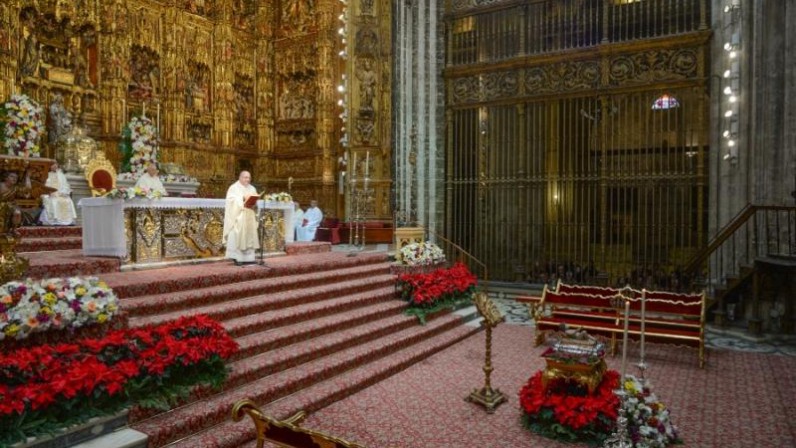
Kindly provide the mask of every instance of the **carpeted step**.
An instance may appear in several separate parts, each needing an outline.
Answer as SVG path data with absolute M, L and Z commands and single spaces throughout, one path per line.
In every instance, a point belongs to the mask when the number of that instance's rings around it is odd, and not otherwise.
M 417 324 L 417 319 L 410 316 L 397 315 L 351 328 L 344 328 L 319 339 L 315 339 L 286 346 L 251 357 L 234 362 L 230 365 L 231 369 L 227 383 L 225 387 L 229 389 L 240 386 L 254 378 L 259 378 L 312 361 L 315 358 L 332 354 L 338 351 L 350 348 L 390 334 L 399 332 Z
M 84 257 L 81 249 L 72 250 L 19 253 L 19 255 L 29 260 L 29 269 L 24 276 L 36 279 L 47 278 L 77 276 L 98 276 L 103 277 L 109 273 L 118 272 L 120 268 L 120 260 L 116 258 Z
M 332 315 L 297 323 L 293 325 L 268 330 L 243 336 L 236 339 L 239 344 L 239 351 L 232 357 L 233 361 L 252 356 L 287 345 L 326 335 L 333 332 L 396 315 L 402 312 L 406 305 L 402 301 L 391 300 L 345 312 L 345 319 L 341 319 L 340 315 Z
M 313 385 L 286 397 L 266 405 L 262 408 L 266 415 L 284 419 L 299 410 L 316 411 L 340 399 L 353 394 L 390 376 L 395 374 L 445 348 L 458 342 L 479 331 L 477 327 L 459 326 L 455 328 L 407 347 L 367 364 Z M 248 417 L 237 423 L 231 421 L 227 414 L 222 423 L 171 444 L 168 448 L 232 448 L 247 447 L 255 435 L 253 422 Z M 249 390 L 248 394 L 239 394 L 240 398 L 251 398 L 260 403 L 270 401 L 266 399 L 261 401 L 257 400 L 257 390 Z M 226 410 L 228 414 L 236 400 L 232 400 Z M 150 447 L 159 446 L 151 443 Z
M 394 296 L 394 289 L 391 285 L 391 276 L 382 276 L 372 278 L 312 287 L 263 295 L 190 309 L 191 314 L 205 314 L 216 320 L 222 321 L 227 331 L 234 337 L 239 336 L 267 328 L 272 328 L 294 322 L 310 319 L 341 310 L 347 310 L 380 300 L 388 300 Z M 158 324 L 178 319 L 186 314 L 185 310 L 130 319 L 131 328 L 152 324 Z M 329 300 L 330 296 L 336 299 Z
M 21 227 L 17 230 L 22 239 L 29 238 L 48 238 L 71 237 L 82 237 L 82 227 L 78 226 L 29 226 L 25 227 Z
M 245 398 L 250 398 L 259 403 L 266 403 L 276 400 L 319 382 L 374 361 L 403 349 L 412 350 L 412 345 L 423 342 L 423 346 L 433 340 L 435 336 L 459 326 L 451 335 L 459 335 L 454 341 L 461 338 L 462 331 L 467 332 L 473 329 L 469 327 L 461 327 L 459 318 L 449 314 L 434 319 L 425 326 L 413 326 L 404 330 L 335 353 L 248 383 L 243 386 L 171 411 L 133 425 L 134 428 L 149 435 L 149 447 L 158 447 L 187 436 L 201 428 L 206 428 L 222 422 L 228 418 L 231 407 L 236 401 Z M 450 345 L 449 335 L 441 335 L 442 340 L 449 341 L 442 346 Z M 308 341 L 310 345 L 321 341 Z M 207 446 L 202 443 L 191 446 Z M 397 371 L 406 366 L 402 366 L 393 370 Z
M 259 279 L 287 275 L 307 274 L 373 263 L 385 263 L 387 258 L 384 252 L 376 252 L 354 257 L 347 257 L 338 253 L 330 252 L 328 253 L 269 258 L 265 268 L 257 265 L 242 267 L 236 266 L 229 261 L 176 266 L 147 271 L 145 276 L 138 271 L 129 271 L 105 275 L 101 277 L 112 287 L 119 297 L 128 298 L 156 294 L 163 294 L 222 285 L 227 285 Z
M 194 310 L 198 307 L 239 299 L 261 294 L 265 292 L 272 293 L 291 290 L 295 288 L 334 283 L 343 280 L 350 280 L 380 276 L 389 272 L 388 265 L 384 263 L 378 263 L 324 271 L 316 273 L 287 276 L 287 275 L 266 278 L 225 285 L 218 285 L 202 288 L 165 294 L 158 294 L 122 299 L 121 306 L 132 315 L 141 317 L 158 313 L 167 313 L 188 308 Z
M 289 255 L 297 255 L 316 254 L 320 253 L 331 252 L 331 242 L 294 242 L 292 243 L 288 243 L 285 248 L 285 252 Z
M 64 236 L 62 237 L 48 237 L 24 238 L 17 244 L 16 248 L 17 252 L 41 252 L 61 250 L 82 249 L 82 237 L 78 236 Z

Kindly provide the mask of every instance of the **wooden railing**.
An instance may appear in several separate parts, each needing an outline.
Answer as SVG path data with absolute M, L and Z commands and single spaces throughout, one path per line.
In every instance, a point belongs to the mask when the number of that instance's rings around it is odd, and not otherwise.
M 756 205 L 748 204 L 715 235 L 706 247 L 695 255 L 685 267 L 684 274 L 697 279 L 712 291 L 712 287 L 721 284 L 730 276 L 737 275 L 742 266 L 752 266 L 755 260 L 762 257 L 779 256 L 796 256 L 796 207 L 789 206 Z

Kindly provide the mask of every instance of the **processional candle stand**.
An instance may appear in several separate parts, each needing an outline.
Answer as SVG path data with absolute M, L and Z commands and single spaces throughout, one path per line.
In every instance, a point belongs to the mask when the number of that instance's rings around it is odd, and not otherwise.
M 477 292 L 473 300 L 479 312 L 484 319 L 485 331 L 485 364 L 483 368 L 485 375 L 484 386 L 480 389 L 475 389 L 465 400 L 476 403 L 484 407 L 489 414 L 493 413 L 498 406 L 507 400 L 506 396 L 498 389 L 492 389 L 490 379 L 493 369 L 491 361 L 492 329 L 503 321 L 504 317 L 495 304 L 484 292 Z
M 626 357 L 627 353 L 630 300 L 620 294 L 612 298 L 612 306 L 618 310 L 623 310 L 624 326 L 623 336 L 622 357 L 621 371 L 618 389 L 613 392 L 619 397 L 619 405 L 616 429 L 603 443 L 603 448 L 633 448 L 633 443 L 628 432 L 628 421 L 625 403 L 628 397 L 624 386 L 626 370 Z

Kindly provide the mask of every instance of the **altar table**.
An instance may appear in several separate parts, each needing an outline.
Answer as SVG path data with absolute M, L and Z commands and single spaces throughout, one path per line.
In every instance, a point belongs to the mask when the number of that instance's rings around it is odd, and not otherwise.
M 181 198 L 167 197 L 153 200 L 143 199 L 126 200 L 102 198 L 84 198 L 79 201 L 82 217 L 83 254 L 87 256 L 106 256 L 122 258 L 125 264 L 136 264 L 204 258 L 224 257 L 225 249 L 222 241 L 225 199 Z M 270 254 L 282 252 L 285 244 L 293 241 L 293 202 L 281 203 L 259 201 L 257 215 L 262 225 L 260 242 L 264 253 Z

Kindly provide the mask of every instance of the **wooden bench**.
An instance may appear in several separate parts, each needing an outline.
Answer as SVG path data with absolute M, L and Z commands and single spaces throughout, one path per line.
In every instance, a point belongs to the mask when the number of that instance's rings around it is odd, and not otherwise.
M 300 427 L 301 422 L 307 415 L 303 410 L 283 421 L 276 420 L 263 414 L 251 400 L 241 400 L 234 405 L 232 412 L 232 419 L 236 422 L 241 420 L 247 415 L 253 420 L 257 435 L 257 448 L 263 448 L 266 441 L 284 448 L 364 448 L 363 446 L 319 432 Z
M 535 342 L 537 346 L 543 343 L 548 331 L 556 331 L 564 327 L 582 328 L 594 334 L 610 338 L 612 352 L 615 352 L 616 338 L 624 330 L 624 319 L 620 312 L 624 299 L 630 302 L 628 333 L 635 338 L 641 335 L 641 310 L 643 301 L 645 310 L 645 338 L 656 341 L 698 346 L 700 367 L 704 367 L 705 358 L 704 343 L 704 333 L 706 304 L 704 294 L 684 294 L 658 291 L 636 290 L 628 287 L 620 289 L 600 287 L 586 287 L 558 284 L 555 292 L 545 287 L 541 297 L 522 297 L 517 300 L 529 304 L 529 311 L 536 324 Z

